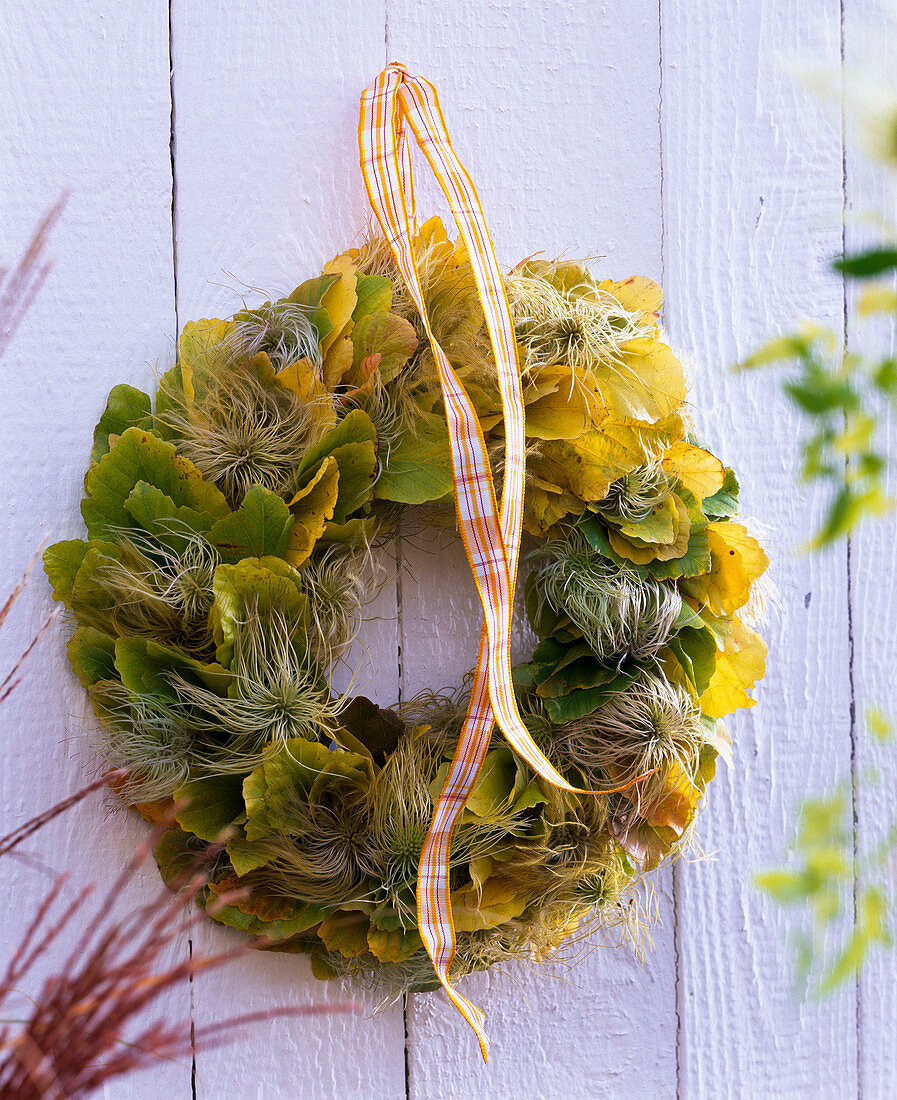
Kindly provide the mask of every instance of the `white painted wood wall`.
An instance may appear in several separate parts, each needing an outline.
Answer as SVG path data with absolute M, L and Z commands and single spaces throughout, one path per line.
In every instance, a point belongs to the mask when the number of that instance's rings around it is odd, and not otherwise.
M 41 212 L 66 187 L 74 193 L 51 244 L 56 268 L 1 365 L 2 596 L 11 588 L 40 542 L 79 535 L 78 498 L 92 427 L 114 382 L 145 384 L 169 360 L 179 321 L 234 311 L 241 285 L 286 292 L 350 241 L 367 216 L 354 148 L 358 94 L 388 59 L 401 59 L 436 82 L 459 151 L 477 182 L 501 258 L 509 264 L 537 250 L 599 255 L 607 275 L 650 274 L 665 283 L 667 329 L 694 364 L 699 425 L 716 450 L 740 472 L 745 508 L 766 523 L 784 609 L 770 633 L 770 671 L 757 708 L 735 721 L 736 767 L 716 780 L 700 826 L 709 860 L 678 867 L 661 879 L 662 925 L 645 966 L 623 952 L 597 951 L 570 973 L 477 976 L 466 989 L 488 1012 L 494 1055 L 484 1069 L 468 1031 L 439 995 L 419 995 L 380 1016 L 278 1020 L 256 1027 L 235 1045 L 155 1068 L 108 1091 L 117 1098 L 491 1098 L 891 1097 L 897 1088 L 897 977 L 893 952 L 821 1006 L 799 1007 L 789 994 L 787 922 L 753 890 L 750 873 L 780 859 L 799 797 L 873 762 L 853 719 L 868 701 L 888 703 L 894 668 L 895 526 L 891 520 L 820 558 L 792 552 L 820 518 L 821 501 L 793 488 L 797 425 L 771 378 L 735 378 L 727 368 L 759 341 L 809 313 L 843 327 L 843 288 L 822 263 L 865 231 L 844 212 L 881 200 L 881 180 L 845 148 L 839 110 L 823 108 L 780 64 L 782 54 L 804 53 L 831 66 L 862 59 L 882 38 L 868 0 L 346 0 L 115 0 L 3 0 L 0 15 L 0 258 L 14 260 Z M 0 718 L 0 833 L 78 787 L 90 717 L 83 692 L 66 666 L 62 627 L 43 640 Z M 474 660 L 473 597 L 460 552 L 410 553 L 414 576 L 383 595 L 384 620 L 365 636 L 379 663 L 373 691 L 381 701 L 456 679 Z M 303 958 L 269 954 L 248 959 L 175 991 L 164 1007 L 186 1027 L 285 1002 L 328 1003 L 348 994 L 370 1008 L 370 996 L 315 982 Z M 77 883 L 108 883 L 144 828 L 122 814 L 107 820 L 97 799 L 48 829 L 30 847 Z M 15 943 L 47 877 L 8 860 L 0 878 L 0 949 Z M 51 607 L 47 585 L 36 575 L 2 637 L 4 671 Z M 870 835 L 893 801 L 888 787 L 856 797 L 857 826 Z M 220 948 L 228 934 L 207 927 L 193 934 L 197 950 Z M 150 870 L 128 892 L 134 904 L 156 888 Z

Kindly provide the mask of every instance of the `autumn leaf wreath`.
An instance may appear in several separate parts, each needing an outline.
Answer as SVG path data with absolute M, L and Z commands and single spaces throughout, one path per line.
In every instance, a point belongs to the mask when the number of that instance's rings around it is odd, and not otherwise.
M 387 710 L 332 689 L 330 680 L 360 628 L 401 516 L 449 526 L 453 521 L 453 479 L 442 394 L 423 324 L 384 241 L 374 236 L 281 300 L 183 328 L 176 364 L 159 378 L 155 399 L 128 385 L 115 386 L 97 427 L 81 508 L 88 538 L 59 542 L 45 551 L 46 574 L 76 624 L 67 653 L 101 723 L 103 765 L 128 770 L 116 797 L 151 820 L 177 821 L 161 835 L 155 854 L 166 882 L 213 842 L 221 846 L 200 899 L 214 920 L 247 933 L 268 949 L 308 953 L 318 977 L 350 973 L 383 985 L 387 993 L 438 987 L 416 923 L 415 886 L 421 849 L 464 717 L 464 698 L 442 686 Z M 590 928 L 631 929 L 634 891 L 644 873 L 683 848 L 718 757 L 731 755 L 724 716 L 753 703 L 747 692 L 764 673 L 765 647 L 756 631 L 766 554 L 736 518 L 739 488 L 734 473 L 700 443 L 687 412 L 684 371 L 657 327 L 661 290 L 647 278 L 597 281 L 583 264 L 529 259 L 503 278 L 515 330 L 526 418 L 525 605 L 536 648 L 513 672 L 518 709 L 534 741 L 573 787 L 608 793 L 576 793 L 548 784 L 496 737 L 454 833 L 449 866 L 458 976 L 516 958 L 545 959 Z M 432 328 L 472 402 L 499 478 L 503 420 L 492 355 L 468 255 L 432 218 L 412 242 Z

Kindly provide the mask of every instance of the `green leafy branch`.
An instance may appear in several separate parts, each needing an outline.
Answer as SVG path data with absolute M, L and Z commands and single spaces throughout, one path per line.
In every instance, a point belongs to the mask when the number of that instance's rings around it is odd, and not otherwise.
M 883 869 L 897 849 L 897 818 L 892 823 L 882 840 L 864 855 L 855 854 L 850 783 L 842 783 L 829 795 L 810 798 L 801 804 L 797 830 L 791 847 L 796 857 L 788 867 L 772 869 L 756 876 L 756 884 L 779 906 L 802 909 L 800 924 L 792 935 L 795 965 L 795 987 L 814 1000 L 826 996 L 857 972 L 874 949 L 894 946 L 894 932 L 888 916 L 894 904 L 881 880 Z M 877 711 L 867 715 L 867 728 L 882 742 L 891 739 L 891 726 Z M 878 782 L 877 777 L 869 776 L 868 783 Z
M 894 505 L 885 490 L 889 459 L 883 440 L 887 413 L 897 405 L 897 360 L 891 355 L 880 357 L 845 350 L 842 338 L 830 330 L 808 322 L 794 333 L 773 339 L 742 362 L 742 370 L 784 363 L 793 368 L 782 389 L 807 422 L 808 432 L 802 442 L 801 480 L 830 485 L 831 497 L 823 523 L 811 541 L 810 549 L 822 547 L 851 532 L 864 517 L 879 515 Z M 867 281 L 897 271 L 897 248 L 883 246 L 835 259 L 830 266 L 845 279 Z M 857 320 L 879 314 L 897 318 L 897 293 L 879 283 L 871 283 L 862 295 L 856 309 Z

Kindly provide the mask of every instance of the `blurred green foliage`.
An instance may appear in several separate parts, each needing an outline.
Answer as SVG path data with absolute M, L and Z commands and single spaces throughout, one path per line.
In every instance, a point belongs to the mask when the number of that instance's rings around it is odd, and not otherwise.
M 785 365 L 783 392 L 800 414 L 806 427 L 801 443 L 801 480 L 829 487 L 827 513 L 807 548 L 817 550 L 851 534 L 860 522 L 894 507 L 886 489 L 889 466 L 887 435 L 889 416 L 897 404 L 897 362 L 892 349 L 897 309 L 897 245 L 887 239 L 865 250 L 840 256 L 831 262 L 831 270 L 844 279 L 850 308 L 845 319 L 849 341 L 846 347 L 843 335 L 810 323 L 761 347 L 741 364 L 742 370 Z M 856 974 L 873 950 L 893 948 L 896 935 L 894 858 L 897 852 L 897 818 L 883 822 L 881 836 L 873 842 L 856 831 L 855 802 L 858 791 L 882 783 L 876 774 L 849 777 L 830 794 L 807 798 L 799 808 L 798 824 L 787 864 L 755 876 L 756 885 L 777 905 L 794 912 L 792 941 L 797 989 L 812 999 L 826 996 Z M 897 164 L 897 105 L 879 117 L 865 120 L 881 137 L 874 150 L 879 160 L 893 169 Z M 892 740 L 892 722 L 876 708 L 865 715 L 865 734 L 885 744 Z M 871 350 L 882 334 L 888 347 L 884 354 Z
M 781 388 L 806 421 L 800 475 L 803 481 L 829 484 L 830 498 L 824 521 L 809 545 L 813 549 L 823 547 L 850 533 L 863 518 L 882 513 L 894 504 L 885 491 L 889 456 L 883 440 L 888 413 L 897 406 L 897 361 L 892 354 L 881 357 L 845 349 L 842 336 L 814 324 L 806 324 L 792 334 L 776 338 L 758 349 L 741 364 L 742 370 L 785 364 L 791 368 Z M 862 332 L 861 322 L 876 315 L 897 320 L 897 293 L 877 281 L 897 271 L 897 248 L 882 246 L 833 260 L 831 267 L 848 281 L 862 281 L 865 285 L 853 315 L 851 328 Z
M 874 947 L 892 947 L 894 940 L 889 915 L 891 907 L 885 866 L 897 846 L 897 821 L 893 824 L 881 843 L 861 856 L 855 852 L 852 784 L 848 780 L 831 794 L 809 798 L 800 807 L 797 831 L 792 844 L 793 858 L 786 867 L 769 870 L 756 876 L 756 884 L 778 905 L 799 911 L 798 925 L 792 934 L 795 968 L 795 984 L 799 992 L 811 998 L 824 997 L 856 973 Z M 891 739 L 890 725 L 878 711 L 867 714 L 867 729 L 882 741 Z M 869 776 L 867 782 L 877 782 L 876 777 Z

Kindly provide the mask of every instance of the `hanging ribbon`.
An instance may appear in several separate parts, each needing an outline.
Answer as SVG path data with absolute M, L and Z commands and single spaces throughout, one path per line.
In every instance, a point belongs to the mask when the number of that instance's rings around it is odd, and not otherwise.
M 485 1061 L 488 1049 L 483 1012 L 454 989 L 448 975 L 456 945 L 449 893 L 449 860 L 452 831 L 474 785 L 489 746 L 493 724 L 497 724 L 513 748 L 540 775 L 558 787 L 574 791 L 535 744 L 519 716 L 511 678 L 510 637 L 523 508 L 525 463 L 524 410 L 513 325 L 493 247 L 472 180 L 453 150 L 433 85 L 393 62 L 362 95 L 359 131 L 361 167 L 370 202 L 409 292 L 419 312 L 437 364 L 449 434 L 459 528 L 482 604 L 484 620 L 472 690 L 464 725 L 422 849 L 417 884 L 418 925 L 439 981 L 477 1035 Z M 414 192 L 406 126 L 410 130 L 440 183 L 467 249 L 492 346 L 504 415 L 505 457 L 501 505 L 496 502 L 491 469 L 479 419 L 461 383 L 432 332 L 413 257 Z

